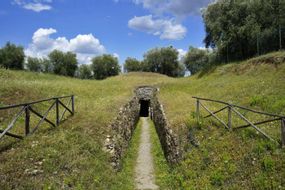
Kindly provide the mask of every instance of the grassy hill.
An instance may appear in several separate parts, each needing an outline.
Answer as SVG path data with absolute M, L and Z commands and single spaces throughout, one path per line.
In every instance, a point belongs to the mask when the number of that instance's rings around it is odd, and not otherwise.
M 29 72 L 0 70 L 0 105 L 4 105 L 23 102 L 56 96 L 74 94 L 76 102 L 76 115 L 61 124 L 59 128 L 50 130 L 47 125 L 43 125 L 37 133 L 22 141 L 18 141 L 7 137 L 0 142 L 0 189 L 35 189 L 39 187 L 54 189 L 63 188 L 90 189 L 132 189 L 132 179 L 128 172 L 114 173 L 108 161 L 108 155 L 102 151 L 102 141 L 108 133 L 108 125 L 116 115 L 119 109 L 123 105 L 131 98 L 134 88 L 140 85 L 153 85 L 160 88 L 159 97 L 164 106 L 168 118 L 173 128 L 179 135 L 187 153 L 181 164 L 169 169 L 164 179 L 165 187 L 187 189 L 213 189 L 217 188 L 232 189 L 263 189 L 281 189 L 285 187 L 284 181 L 285 173 L 285 157 L 284 150 L 279 149 L 277 145 L 266 140 L 254 131 L 250 129 L 234 132 L 229 132 L 221 127 L 213 120 L 206 120 L 198 125 L 193 115 L 195 108 L 195 101 L 191 96 L 197 96 L 222 100 L 264 111 L 285 115 L 285 68 L 284 59 L 278 58 L 284 56 L 284 52 L 271 54 L 251 60 L 239 64 L 235 63 L 218 67 L 206 73 L 200 74 L 186 78 L 176 79 L 157 74 L 147 73 L 132 73 L 115 77 L 102 81 L 89 81 L 69 78 L 46 74 L 38 74 Z M 263 129 L 278 138 L 280 132 L 279 124 Z M 187 139 L 189 129 L 201 146 L 194 148 Z M 20 120 L 14 131 L 21 132 L 20 124 L 24 121 Z M 206 104 L 212 109 L 219 108 L 216 104 Z M 261 119 L 255 115 L 248 115 L 252 120 Z M 240 124 L 241 120 L 234 120 L 235 124 Z

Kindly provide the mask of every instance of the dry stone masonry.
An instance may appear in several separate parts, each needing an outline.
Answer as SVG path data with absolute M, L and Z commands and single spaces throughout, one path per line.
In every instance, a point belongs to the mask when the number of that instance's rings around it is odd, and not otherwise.
M 120 169 L 120 161 L 127 149 L 140 116 L 150 116 L 154 122 L 155 126 L 157 132 L 166 158 L 169 163 L 173 164 L 178 162 L 182 157 L 177 137 L 171 129 L 163 109 L 163 107 L 160 103 L 156 95 L 159 89 L 153 87 L 147 86 L 140 86 L 135 91 L 135 95 L 125 106 L 121 108 L 117 117 L 110 126 L 111 128 L 111 134 L 106 137 L 104 150 L 110 153 L 112 166 L 116 169 Z

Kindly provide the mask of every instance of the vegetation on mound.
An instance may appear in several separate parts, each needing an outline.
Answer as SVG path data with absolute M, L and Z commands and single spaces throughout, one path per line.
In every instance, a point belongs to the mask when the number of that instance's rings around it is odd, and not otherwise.
M 118 178 L 121 178 L 121 180 L 116 181 L 116 185 L 114 186 L 114 190 L 116 189 L 120 189 L 129 190 L 135 189 L 135 166 L 137 162 L 137 159 L 139 146 L 141 134 L 141 127 L 142 123 L 140 120 L 137 125 L 129 145 L 129 147 L 123 159 L 122 160 L 122 167 L 120 171 L 118 173 Z M 124 180 L 127 179 L 129 180 Z
M 0 100 L 2 105 L 15 104 L 49 97 L 73 94 L 75 95 L 75 115 L 64 122 L 56 130 L 47 125 L 42 125 L 37 133 L 21 141 L 16 140 L 10 137 L 6 137 L 1 140 L 0 148 L 1 152 L 0 160 L 0 185 L 0 189 L 31 189 L 49 187 L 53 189 L 68 188 L 72 188 L 115 189 L 117 180 L 127 184 L 129 179 L 125 177 L 121 178 L 114 172 L 108 160 L 108 155 L 103 152 L 102 147 L 102 143 L 109 130 L 108 126 L 116 115 L 120 107 L 126 103 L 131 97 L 135 88 L 140 85 L 157 85 L 163 82 L 171 81 L 173 79 L 157 74 L 145 74 L 145 73 L 125 75 L 112 78 L 102 81 L 86 81 L 47 74 L 34 73 L 19 71 L 0 70 L 0 78 L 1 82 L 0 91 Z M 15 127 L 15 130 L 22 129 L 24 120 L 20 119 Z
M 285 78 L 284 74 L 285 70 L 285 65 L 282 63 L 276 67 L 271 64 L 256 64 L 246 62 L 239 64 L 232 64 L 219 67 L 202 77 L 197 75 L 179 80 L 169 84 L 163 84 L 160 89 L 159 97 L 164 105 L 166 113 L 175 131 L 180 134 L 182 142 L 181 142 L 188 151 L 182 163 L 173 171 L 180 185 L 184 189 L 256 189 L 282 189 L 285 185 L 281 179 L 285 177 L 284 165 L 285 155 L 284 151 L 276 144 L 272 143 L 258 134 L 251 128 L 238 131 L 230 132 L 223 128 L 221 124 L 214 119 L 208 119 L 198 124 L 196 123 L 195 112 L 196 101 L 191 96 L 195 96 L 220 100 L 239 105 L 255 109 L 278 114 L 285 115 Z M 260 126 L 262 130 L 271 135 L 276 139 L 280 141 L 280 122 L 275 122 Z M 198 148 L 189 146 L 190 140 L 187 135 L 190 130 L 195 139 L 201 144 Z M 258 115 L 244 112 L 251 121 L 260 121 L 265 118 Z M 221 107 L 217 104 L 205 103 L 213 112 Z M 234 126 L 245 124 L 235 117 Z M 227 112 L 217 114 L 226 121 Z M 203 114 L 205 117 L 206 113 L 204 110 Z
M 161 88 L 158 95 L 174 130 L 181 136 L 181 142 L 188 151 L 183 162 L 172 169 L 170 181 L 173 180 L 173 188 L 200 188 L 219 189 L 223 187 L 232 189 L 245 188 L 284 188 L 284 183 L 280 179 L 284 179 L 284 151 L 267 141 L 250 129 L 236 132 L 229 132 L 222 128 L 217 128 L 218 124 L 212 120 L 208 120 L 198 125 L 192 116 L 195 109 L 195 102 L 192 95 L 227 101 L 236 104 L 278 114 L 285 114 L 285 74 L 285 64 L 280 64 L 276 67 L 270 64 L 254 64 L 245 62 L 240 64 L 231 64 L 219 67 L 201 77 L 197 75 L 187 78 L 175 79 L 157 74 L 147 73 L 132 73 L 115 77 L 102 81 L 86 81 L 46 74 L 18 71 L 0 70 L 0 101 L 2 105 L 24 102 L 48 97 L 72 94 L 76 94 L 76 115 L 64 122 L 59 128 L 50 130 L 48 126 L 44 126 L 34 135 L 18 142 L 6 136 L 0 145 L 0 183 L 0 189 L 7 189 L 14 188 L 21 189 L 50 188 L 54 189 L 63 188 L 71 188 L 84 189 L 88 188 L 107 189 L 115 189 L 120 186 L 115 182 L 119 179 L 122 184 L 130 184 L 129 178 L 115 174 L 108 162 L 108 155 L 102 151 L 102 143 L 108 132 L 108 125 L 116 115 L 120 107 L 125 104 L 132 95 L 134 88 L 140 85 L 153 85 Z M 187 136 L 190 128 L 200 145 L 197 149 L 192 147 Z M 268 129 L 274 134 L 280 135 L 280 129 L 278 124 Z M 215 105 L 208 104 L 211 111 L 219 108 Z M 252 114 L 248 116 L 254 121 L 260 119 Z M 161 184 L 170 184 L 161 180 Z M 19 125 L 24 121 L 19 120 Z
M 187 154 L 184 161 L 175 170 L 176 176 L 180 183 L 180 187 L 184 189 L 281 189 L 285 186 L 281 178 L 284 178 L 284 157 L 284 150 L 281 149 L 274 143 L 257 135 L 255 131 L 248 129 L 236 132 L 230 132 L 221 127 L 216 121 L 211 120 L 198 126 L 196 123 L 189 123 L 191 131 L 194 134 L 196 141 L 200 143 L 198 148 L 192 148 Z
M 267 54 L 251 59 L 248 61 L 249 63 L 258 64 L 272 64 L 277 65 L 281 64 L 285 62 L 285 51 L 278 51 L 280 52 L 275 52 Z

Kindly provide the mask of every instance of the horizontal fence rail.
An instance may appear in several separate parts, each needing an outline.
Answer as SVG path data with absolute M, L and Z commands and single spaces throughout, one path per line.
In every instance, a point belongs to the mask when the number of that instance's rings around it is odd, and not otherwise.
M 74 95 L 69 95 L 71 96 L 67 96 L 55 97 L 32 102 L 14 105 L 4 106 L 5 107 L 0 107 L 0 111 L 7 110 L 15 108 L 20 108 L 20 111 L 16 113 L 12 120 L 5 129 L 0 129 L 0 141 L 4 136 L 8 136 L 20 139 L 23 139 L 24 137 L 32 134 L 45 122 L 52 126 L 53 127 L 57 127 L 63 120 L 64 116 L 66 112 L 69 112 L 71 116 L 73 116 L 75 112 L 74 107 Z M 19 118 L 24 115 L 25 134 L 23 135 L 14 134 L 10 132 L 9 132 L 15 125 L 15 124 Z M 46 103 L 46 102 L 50 103 L 50 104 L 48 108 L 45 112 L 46 113 L 42 114 L 35 110 L 34 107 L 38 104 L 42 103 Z M 40 120 L 36 125 L 31 131 L 31 114 L 33 114 L 39 118 Z M 55 110 L 55 121 L 52 121 L 49 119 L 47 117 L 51 111 L 51 110 Z M 68 99 L 68 100 L 67 104 L 63 104 L 63 99 Z M 64 108 L 61 115 L 59 114 L 60 112 L 60 107 Z
M 273 141 L 278 142 L 264 132 L 264 131 L 257 127 L 259 125 L 264 124 L 275 121 L 280 121 L 281 125 L 281 143 L 280 143 L 283 148 L 285 148 L 285 116 L 278 115 L 255 110 L 251 109 L 245 107 L 232 104 L 223 101 L 204 98 L 198 97 L 192 97 L 197 100 L 196 101 L 196 115 L 199 123 L 201 116 L 200 108 L 204 108 L 209 114 L 203 117 L 204 118 L 214 117 L 217 120 L 227 129 L 230 130 L 236 130 L 243 129 L 248 127 L 252 127 L 253 128 L 260 133 L 265 137 Z M 251 112 L 256 114 L 263 115 L 271 117 L 272 118 L 262 121 L 253 123 L 243 114 L 238 111 L 237 108 L 243 110 Z M 216 111 L 212 111 L 208 108 L 207 108 L 203 102 L 203 101 L 208 102 L 213 102 L 219 104 L 224 105 L 222 108 Z M 232 123 L 233 112 L 234 113 L 241 119 L 247 123 L 246 125 L 239 126 L 233 128 Z M 227 122 L 225 122 L 220 118 L 217 115 L 215 115 L 225 110 L 227 110 Z

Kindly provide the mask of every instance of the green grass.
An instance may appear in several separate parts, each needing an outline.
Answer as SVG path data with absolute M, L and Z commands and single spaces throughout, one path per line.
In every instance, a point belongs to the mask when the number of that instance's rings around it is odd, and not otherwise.
M 248 61 L 249 63 L 258 64 L 272 64 L 277 66 L 277 65 L 285 62 L 285 55 L 284 50 L 282 51 L 280 51 L 267 54 L 251 59 Z
M 102 149 L 104 140 L 109 133 L 110 128 L 108 126 L 116 116 L 120 107 L 126 103 L 131 97 L 135 88 L 140 85 L 152 84 L 154 85 L 171 79 L 165 76 L 145 73 L 124 75 L 112 78 L 102 81 L 87 81 L 46 74 L 38 74 L 29 72 L 0 70 L 0 98 L 2 103 L 6 105 L 25 102 L 49 97 L 74 94 L 75 96 L 75 116 L 61 124 L 59 128 L 55 129 L 45 124 L 33 135 L 22 141 L 15 140 L 9 137 L 5 137 L 0 144 L 1 155 L 0 158 L 0 189 L 32 189 L 44 187 L 48 187 L 56 189 L 65 188 L 73 188 L 110 189 L 117 187 L 117 182 L 119 178 L 112 168 L 108 161 L 108 155 Z M 14 130 L 17 132 L 23 132 L 23 119 L 17 123 Z M 120 179 L 123 184 L 128 183 L 128 178 Z M 41 170 L 37 174 L 32 174 L 34 170 Z M 3 113 L 7 115 L 11 116 L 15 113 Z M 38 161 L 42 165 L 36 165 Z
M 154 158 L 154 165 L 155 173 L 156 183 L 160 188 L 161 189 L 174 189 L 178 186 L 176 178 L 174 173 L 172 173 L 172 167 L 168 165 L 168 164 L 164 156 L 164 155 L 159 139 L 158 135 L 157 135 L 155 127 L 153 122 L 149 119 L 148 121 L 150 124 L 150 133 L 152 145 L 152 154 Z
M 102 81 L 89 81 L 63 77 L 47 74 L 41 74 L 19 71 L 12 71 L 0 69 L 0 105 L 7 105 L 56 96 L 75 94 L 76 115 L 61 124 L 59 128 L 53 129 L 47 125 L 43 125 L 37 133 L 20 142 L 6 136 L 0 143 L 0 189 L 34 189 L 43 188 L 60 189 L 64 188 L 79 189 L 118 189 L 122 187 L 131 188 L 131 178 L 127 174 L 116 174 L 108 162 L 108 156 L 102 149 L 102 145 L 105 138 L 110 132 L 108 126 L 117 114 L 119 108 L 132 98 L 134 88 L 140 85 L 153 85 L 159 87 L 159 97 L 164 106 L 166 114 L 173 129 L 180 137 L 180 142 L 188 151 L 180 165 L 173 167 L 169 175 L 163 160 L 155 161 L 165 176 L 171 176 L 164 179 L 158 176 L 158 183 L 163 187 L 167 187 L 173 181 L 172 189 L 271 189 L 282 189 L 285 185 L 281 180 L 285 178 L 285 153 L 276 145 L 266 140 L 252 129 L 230 132 L 222 128 L 220 124 L 213 120 L 205 120 L 199 126 L 192 116 L 195 109 L 195 101 L 191 96 L 198 96 L 226 101 L 264 111 L 285 115 L 285 64 L 281 62 L 277 64 L 261 64 L 266 57 L 283 57 L 285 52 L 278 52 L 237 64 L 232 64 L 221 66 L 202 76 L 197 75 L 186 78 L 176 79 L 157 74 L 147 73 L 132 73 L 115 77 Z M 280 139 L 280 123 L 271 123 L 260 128 L 272 135 L 276 140 Z M 16 110 L 12 112 L 1 112 L 0 118 L 1 124 L 7 123 Z M 200 145 L 198 148 L 191 146 L 187 136 L 190 129 Z M 23 117 L 14 128 L 15 132 L 23 132 Z M 264 118 L 257 115 L 245 113 L 254 122 Z M 205 104 L 212 110 L 218 109 L 217 104 Z M 234 126 L 241 124 L 240 120 L 234 118 Z M 226 120 L 226 113 L 221 113 L 220 117 Z M 41 105 L 38 109 L 48 106 Z M 160 153 L 157 158 L 162 158 Z M 34 118 L 32 123 L 37 122 Z
M 140 120 L 137 125 L 131 140 L 129 144 L 129 147 L 125 155 L 122 160 L 122 167 L 121 171 L 118 172 L 118 179 L 114 188 L 114 190 L 117 189 L 121 189 L 130 190 L 135 189 L 135 167 L 138 154 L 138 150 L 140 141 L 141 127 L 142 123 Z
M 234 132 L 230 132 L 224 129 L 218 122 L 213 119 L 204 120 L 199 126 L 192 116 L 195 111 L 195 107 L 196 103 L 192 96 L 196 96 L 226 101 L 231 103 L 269 112 L 285 115 L 285 64 L 274 65 L 268 64 L 256 64 L 245 62 L 240 64 L 232 64 L 223 66 L 202 77 L 195 76 L 183 79 L 170 84 L 164 84 L 161 88 L 159 96 L 165 108 L 168 117 L 174 129 L 180 136 L 183 141 L 184 147 L 189 150 L 180 166 L 175 169 L 176 173 L 181 185 L 185 189 L 218 189 L 222 188 L 227 189 L 282 189 L 285 185 L 281 179 L 285 177 L 285 153 L 275 144 L 270 142 L 264 138 L 254 130 L 248 129 Z M 280 142 L 280 122 L 273 122 L 259 127 Z M 199 148 L 189 147 L 189 141 L 186 137 L 190 129 L 200 145 Z M 253 122 L 262 120 L 267 118 L 255 114 L 245 113 L 248 118 Z M 264 157 L 273 161 L 269 170 L 264 169 Z M 219 109 L 221 106 L 211 103 L 204 103 L 213 111 Z M 245 123 L 235 117 L 232 125 L 237 126 Z M 219 113 L 219 116 L 226 121 L 227 113 Z M 206 115 L 206 111 L 203 110 L 201 114 Z

